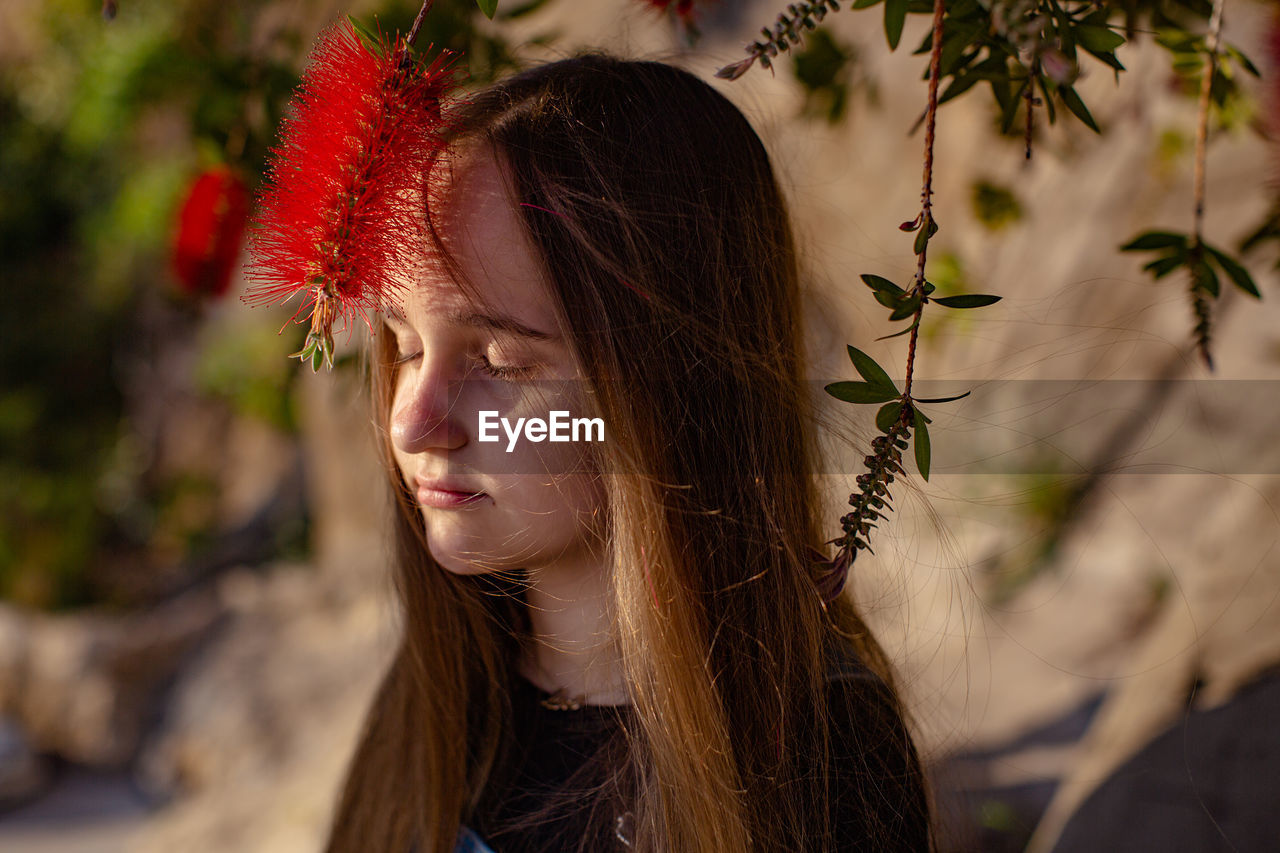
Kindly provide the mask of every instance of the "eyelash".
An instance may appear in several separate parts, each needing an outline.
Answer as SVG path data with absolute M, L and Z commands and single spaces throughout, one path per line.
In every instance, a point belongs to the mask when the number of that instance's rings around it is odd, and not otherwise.
M 526 376 L 533 371 L 532 367 L 500 365 L 493 365 L 485 354 L 481 354 L 480 358 L 482 369 L 494 378 L 510 380 Z
M 479 355 L 480 368 L 494 378 L 510 380 L 525 376 L 533 371 L 534 367 L 495 365 L 483 353 Z M 399 366 L 410 362 L 419 357 L 421 353 L 412 353 L 398 357 L 392 362 L 392 366 Z

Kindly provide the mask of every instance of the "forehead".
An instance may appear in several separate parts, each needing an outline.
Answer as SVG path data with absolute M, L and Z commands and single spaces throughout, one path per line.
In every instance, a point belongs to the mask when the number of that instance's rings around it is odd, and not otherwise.
M 506 166 L 489 145 L 474 145 L 441 159 L 431 176 L 432 222 L 465 281 L 465 289 L 454 282 L 452 274 L 439 257 L 430 252 L 401 299 L 406 317 L 443 310 L 455 317 L 463 306 L 473 306 L 476 300 L 484 307 L 497 308 L 531 326 L 546 329 L 554 328 L 555 321 L 548 288 L 533 245 L 520 220 L 514 200 L 509 193 Z

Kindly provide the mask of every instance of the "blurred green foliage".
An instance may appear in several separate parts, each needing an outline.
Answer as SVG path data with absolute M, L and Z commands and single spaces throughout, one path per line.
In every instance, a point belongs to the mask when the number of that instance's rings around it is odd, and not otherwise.
M 986 582 L 986 601 L 997 606 L 1007 604 L 1034 579 L 1057 566 L 1055 561 L 1067 526 L 1079 511 L 1082 497 L 1090 482 L 1088 476 L 1061 470 L 1052 455 L 1043 455 L 1036 463 L 1036 467 L 1044 467 L 1043 472 L 1013 475 L 1009 479 L 1019 487 L 1015 493 L 1020 499 L 1013 505 L 1023 522 L 1018 529 L 1022 534 L 1012 542 L 1010 547 L 982 567 Z
M 297 416 L 292 396 L 280 390 L 289 387 L 296 372 L 294 362 L 282 358 L 282 338 L 267 326 L 260 326 L 246 331 L 236 330 L 230 334 L 221 334 L 209 341 L 195 370 L 196 387 L 204 393 L 226 401 L 235 411 L 263 420 L 284 431 L 293 432 L 297 429 Z
M 820 27 L 810 33 L 804 43 L 804 48 L 793 53 L 793 68 L 795 77 L 805 90 L 805 112 L 823 117 L 832 124 L 839 123 L 846 111 L 851 73 L 851 65 L 856 57 L 854 46 L 838 43 L 828 28 Z
M 84 569 L 104 532 L 104 519 L 92 502 L 99 465 L 115 441 L 123 399 L 112 374 L 111 355 L 131 302 L 129 273 L 137 257 L 154 250 L 162 234 L 145 234 L 161 218 L 151 214 L 129 170 L 127 116 L 141 83 L 137 71 L 140 59 L 153 53 L 165 20 L 145 23 L 125 22 L 109 31 L 71 4 L 54 2 L 36 8 L 43 40 L 25 46 L 33 55 L 0 70 L 0 230 L 0 250 L 5 258 L 5 311 L 0 314 L 0 370 L 5 378 L 0 404 L 4 451 L 0 468 L 0 593 L 35 604 L 78 603 L 88 593 Z M 69 24 L 78 18 L 86 25 L 79 30 Z
M 976 218 L 989 230 L 996 231 L 1021 220 L 1023 213 L 1022 207 L 1016 196 L 1008 187 L 996 184 L 986 179 L 979 179 L 974 181 L 971 187 L 971 203 Z
M 944 297 L 972 292 L 974 288 L 968 277 L 961 256 L 953 250 L 944 249 L 933 252 L 927 260 L 926 279 L 935 285 L 935 296 Z M 920 333 L 922 340 L 932 342 L 940 338 L 966 335 L 970 332 L 974 321 L 971 311 L 936 311 L 930 323 L 921 323 Z

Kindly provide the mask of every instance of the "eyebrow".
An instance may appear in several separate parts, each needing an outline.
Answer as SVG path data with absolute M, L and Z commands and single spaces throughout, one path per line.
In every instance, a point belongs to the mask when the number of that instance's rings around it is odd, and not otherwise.
M 502 314 L 487 314 L 475 312 L 470 313 L 456 312 L 448 316 L 449 321 L 457 324 L 503 331 L 538 341 L 547 341 L 556 340 L 559 336 L 535 329 L 508 315 Z
M 447 315 L 447 319 L 454 324 L 502 331 L 539 341 L 552 341 L 560 339 L 558 335 L 535 329 L 506 314 L 492 314 L 456 311 Z M 383 306 L 384 312 L 397 321 L 407 325 L 408 321 L 397 308 L 389 304 Z

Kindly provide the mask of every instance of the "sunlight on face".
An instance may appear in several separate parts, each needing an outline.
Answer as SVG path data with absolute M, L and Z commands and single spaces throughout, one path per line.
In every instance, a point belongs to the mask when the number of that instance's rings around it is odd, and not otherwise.
M 470 299 L 437 263 L 429 263 L 402 299 L 402 309 L 386 309 L 386 328 L 395 336 L 399 369 L 389 427 L 396 463 L 421 510 L 432 555 L 448 571 L 472 575 L 498 569 L 544 569 L 590 561 L 598 550 L 603 491 L 596 477 L 586 471 L 582 444 L 517 441 L 510 452 L 506 434 L 498 442 L 480 442 L 478 434 L 480 411 L 492 411 L 514 423 L 517 418 L 546 418 L 553 409 L 582 415 L 577 368 L 562 337 L 535 254 L 504 185 L 499 161 L 484 148 L 453 159 L 445 205 L 433 214 L 444 240 L 476 292 Z

